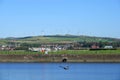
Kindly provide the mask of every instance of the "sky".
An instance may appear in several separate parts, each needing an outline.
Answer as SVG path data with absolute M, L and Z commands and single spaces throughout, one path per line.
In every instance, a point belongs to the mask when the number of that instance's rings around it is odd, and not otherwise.
M 0 38 L 11 37 L 22 37 L 29 36 L 48 35 L 52 35 L 59 34 L 64 35 L 64 34 L 83 35 L 94 36 L 103 37 L 107 37 L 120 38 L 120 0 L 0 0 Z

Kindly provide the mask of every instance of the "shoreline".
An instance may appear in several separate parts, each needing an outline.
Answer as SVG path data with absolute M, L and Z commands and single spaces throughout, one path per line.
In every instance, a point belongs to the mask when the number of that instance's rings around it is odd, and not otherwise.
M 31 54 L 27 55 L 10 55 L 0 54 L 0 62 L 27 62 L 32 63 L 32 62 L 36 63 L 43 62 L 79 62 L 83 63 L 90 62 L 88 63 L 96 62 L 101 63 L 105 62 L 110 63 L 120 63 L 120 54 L 78 54 L 80 55 L 76 54 L 50 54 L 46 55 L 42 54 L 33 54 L 29 55 Z

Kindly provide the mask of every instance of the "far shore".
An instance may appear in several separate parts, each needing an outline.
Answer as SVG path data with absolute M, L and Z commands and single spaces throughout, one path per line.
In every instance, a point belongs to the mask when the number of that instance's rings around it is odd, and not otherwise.
M 100 62 L 98 63 L 105 62 L 109 62 L 113 63 L 115 62 L 120 63 L 120 54 L 46 54 L 48 55 L 42 54 L 34 54 L 24 55 L 26 54 L 17 55 L 13 54 L 15 55 L 5 54 L 0 54 L 0 62 L 85 62 L 83 63 L 88 62 Z

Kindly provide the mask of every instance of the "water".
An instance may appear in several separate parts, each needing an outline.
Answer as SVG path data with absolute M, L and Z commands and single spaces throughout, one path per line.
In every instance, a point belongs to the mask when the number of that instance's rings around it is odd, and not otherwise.
M 0 63 L 0 80 L 120 80 L 120 63 Z M 69 68 L 70 69 L 66 70 L 59 66 L 63 66 L 64 67 L 69 66 Z

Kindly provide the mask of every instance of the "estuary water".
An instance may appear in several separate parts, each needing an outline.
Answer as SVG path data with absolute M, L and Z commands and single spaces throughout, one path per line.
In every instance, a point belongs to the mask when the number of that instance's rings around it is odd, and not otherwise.
M 0 63 L 0 80 L 120 80 L 120 63 Z

